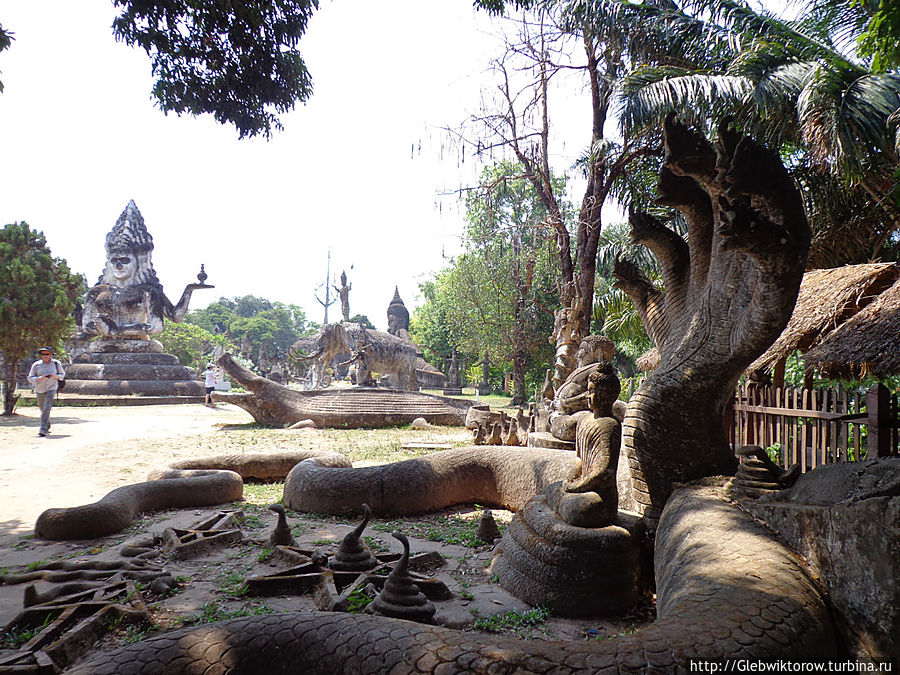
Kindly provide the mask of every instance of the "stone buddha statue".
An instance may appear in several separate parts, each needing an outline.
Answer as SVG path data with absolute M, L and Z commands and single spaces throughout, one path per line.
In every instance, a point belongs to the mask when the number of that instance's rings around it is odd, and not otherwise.
M 395 286 L 395 293 L 388 307 L 387 312 L 388 330 L 387 332 L 408 342 L 412 342 L 409 332 L 410 315 L 408 310 L 399 295 L 399 290 Z
M 581 460 L 580 474 L 567 481 L 551 485 L 547 492 L 547 501 L 565 523 L 581 527 L 600 527 L 609 524 L 615 520 L 618 508 L 618 499 L 616 475 L 621 442 L 621 424 L 613 414 L 613 406 L 620 392 L 620 384 L 614 369 L 609 362 L 598 363 L 588 379 L 587 394 L 591 413 L 579 416 L 575 432 L 576 453 Z
M 184 319 L 193 290 L 212 287 L 203 283 L 187 285 L 177 305 L 173 305 L 166 296 L 153 268 L 151 258 L 153 247 L 152 238 L 134 201 L 130 201 L 113 228 L 107 235 L 105 243 L 107 262 L 98 282 L 87 294 L 82 317 L 82 330 L 84 335 L 118 339 L 149 339 L 150 335 L 163 332 L 164 317 L 177 322 Z
M 589 335 L 582 340 L 575 355 L 576 367 L 556 391 L 550 407 L 549 419 L 551 432 L 553 436 L 562 440 L 571 441 L 575 439 L 575 426 L 578 420 L 576 413 L 589 409 L 588 379 L 592 373 L 596 371 L 600 364 L 610 362 L 614 353 L 614 343 L 603 336 Z

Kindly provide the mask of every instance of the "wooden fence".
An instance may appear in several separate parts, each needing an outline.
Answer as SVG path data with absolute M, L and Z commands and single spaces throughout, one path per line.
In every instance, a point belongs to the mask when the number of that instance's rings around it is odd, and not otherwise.
M 758 445 L 768 449 L 777 445 L 781 465 L 786 468 L 798 462 L 804 472 L 826 463 L 853 461 L 898 454 L 898 419 L 897 396 L 879 383 L 864 391 L 841 389 L 808 389 L 763 387 L 750 384 L 738 386 L 732 410 L 726 410 L 726 427 L 730 429 L 730 440 L 734 448 L 746 445 Z

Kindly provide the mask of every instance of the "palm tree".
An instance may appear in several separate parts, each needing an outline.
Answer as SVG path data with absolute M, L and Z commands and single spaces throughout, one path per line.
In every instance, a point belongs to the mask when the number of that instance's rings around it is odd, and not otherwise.
M 898 164 L 897 129 L 900 112 L 900 75 L 896 72 L 875 73 L 855 52 L 855 38 L 871 18 L 867 3 L 851 3 L 844 0 L 810 0 L 795 20 L 780 19 L 764 11 L 756 11 L 740 0 L 682 0 L 679 8 L 667 0 L 658 0 L 633 6 L 643 16 L 644 62 L 630 72 L 623 85 L 622 129 L 627 137 L 656 131 L 666 114 L 674 109 L 681 119 L 708 130 L 722 117 L 732 116 L 738 129 L 780 151 L 791 174 L 802 186 L 815 236 L 809 260 L 811 267 L 861 261 L 879 257 L 885 244 L 900 226 L 895 173 Z

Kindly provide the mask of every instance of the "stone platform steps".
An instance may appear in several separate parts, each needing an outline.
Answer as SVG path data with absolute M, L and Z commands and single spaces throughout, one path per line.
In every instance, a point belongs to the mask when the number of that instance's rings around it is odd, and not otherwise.
M 91 396 L 67 395 L 64 391 L 62 394 L 58 394 L 54 401 L 54 407 L 60 406 L 81 407 L 106 406 L 132 406 L 155 405 L 202 404 L 205 396 Z M 32 396 L 22 396 L 21 403 L 36 404 L 36 399 Z

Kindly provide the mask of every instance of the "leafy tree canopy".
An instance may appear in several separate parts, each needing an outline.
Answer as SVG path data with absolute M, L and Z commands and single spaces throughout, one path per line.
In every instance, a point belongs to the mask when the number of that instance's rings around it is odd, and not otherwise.
M 238 347 L 258 366 L 261 358 L 281 360 L 290 346 L 300 338 L 313 333 L 318 326 L 308 321 L 303 310 L 297 305 L 274 302 L 251 295 L 229 299 L 223 297 L 201 310 L 195 310 L 189 313 L 186 320 L 214 335 L 222 335 Z
M 85 291 L 86 283 L 82 275 L 72 273 L 63 259 L 53 257 L 43 234 L 30 228 L 25 222 L 6 225 L 0 232 L 0 352 L 3 356 L 5 365 L 3 377 L 6 387 L 4 402 L 4 414 L 12 414 L 16 399 L 15 392 L 18 361 L 25 358 L 41 345 L 57 345 L 62 338 L 74 329 L 73 311 L 76 299 Z
M 362 314 L 358 314 L 350 317 L 349 322 L 354 323 L 359 323 L 364 327 L 370 329 L 375 330 L 375 326 L 366 315 Z
M 217 346 L 226 351 L 233 351 L 234 347 L 224 335 L 214 334 L 199 326 L 191 323 L 185 322 L 176 323 L 166 319 L 164 329 L 158 337 L 166 352 L 177 356 L 182 365 L 193 367 L 199 372 L 203 370 L 206 362 L 210 360 L 214 350 Z
M 0 25 L 0 52 L 6 49 L 10 46 L 13 39 L 13 33 L 4 29 L 1 23 Z M 0 93 L 4 92 L 3 91 L 3 84 L 0 80 Z
M 150 58 L 155 79 L 152 94 L 164 113 L 212 114 L 218 122 L 235 126 L 241 138 L 264 134 L 268 139 L 273 131 L 283 128 L 277 116 L 292 109 L 297 101 L 305 102 L 312 93 L 312 80 L 296 47 L 312 14 L 318 7 L 318 0 L 256 0 L 245 2 L 210 0 L 113 0 L 120 12 L 112 24 L 116 40 L 144 49 Z

